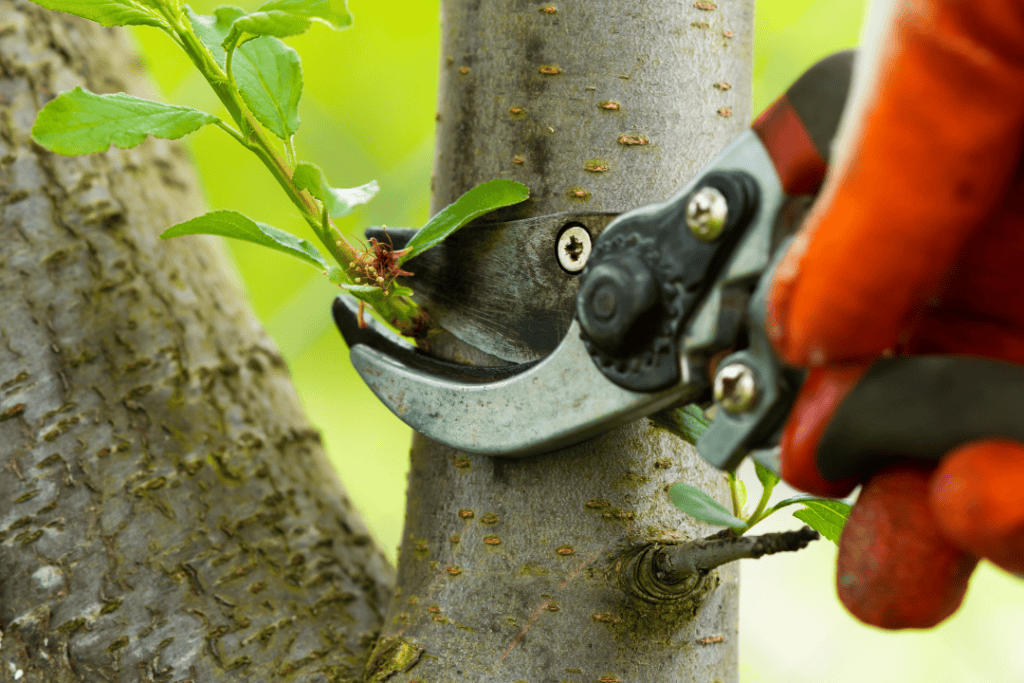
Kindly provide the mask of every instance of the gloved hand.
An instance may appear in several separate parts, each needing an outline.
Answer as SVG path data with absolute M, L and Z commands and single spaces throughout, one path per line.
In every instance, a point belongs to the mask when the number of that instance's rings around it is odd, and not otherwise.
M 908 0 L 873 9 L 867 32 L 875 32 L 873 46 L 859 56 L 850 106 L 826 183 L 804 226 L 777 272 L 769 301 L 768 332 L 780 356 L 790 364 L 812 368 L 795 404 L 781 442 L 783 478 L 796 487 L 819 495 L 844 496 L 860 481 L 826 482 L 813 465 L 816 445 L 833 412 L 869 364 L 883 354 L 971 354 L 1024 363 L 1024 176 L 1020 162 L 1024 145 L 1024 0 Z M 1024 573 L 1024 444 L 983 440 L 956 449 L 934 471 L 900 465 L 875 473 L 865 484 L 841 539 L 837 577 L 838 592 L 846 607 L 862 621 L 886 628 L 931 627 L 958 609 L 977 558 L 985 558 L 1011 572 Z

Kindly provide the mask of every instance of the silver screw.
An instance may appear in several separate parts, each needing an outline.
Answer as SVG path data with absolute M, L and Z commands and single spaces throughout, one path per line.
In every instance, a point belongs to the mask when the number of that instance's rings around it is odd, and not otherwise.
M 580 272 L 585 266 L 592 250 L 591 236 L 581 225 L 570 225 L 560 232 L 557 243 L 557 255 L 559 263 L 564 270 L 571 273 Z
M 712 241 L 720 235 L 724 229 L 728 215 L 728 207 L 725 197 L 717 188 L 706 186 L 701 188 L 692 196 L 687 205 L 686 212 L 686 223 L 696 237 L 704 241 Z
M 716 374 L 714 382 L 714 400 L 730 413 L 737 414 L 750 411 L 755 405 L 758 397 L 758 390 L 755 372 L 748 365 L 738 362 L 733 362 L 719 369 Z

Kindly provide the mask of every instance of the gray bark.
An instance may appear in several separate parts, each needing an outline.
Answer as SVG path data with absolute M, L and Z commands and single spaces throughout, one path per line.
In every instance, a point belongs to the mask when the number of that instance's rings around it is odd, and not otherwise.
M 405 529 L 399 559 L 398 588 L 387 612 L 387 624 L 368 671 L 374 681 L 736 681 L 738 571 L 734 563 L 674 589 L 654 582 L 646 571 L 651 544 L 695 539 L 713 531 L 672 508 L 665 489 L 682 479 L 726 500 L 725 478 L 698 458 L 692 448 L 643 420 L 582 445 L 540 457 L 515 460 L 460 454 L 420 436 L 414 437 Z M 744 128 L 749 119 L 753 2 L 737 0 L 714 4 L 664 0 L 543 3 L 514 0 L 444 0 L 437 146 L 432 201 L 435 212 L 478 183 L 497 177 L 516 178 L 531 187 L 532 200 L 500 214 L 502 220 L 574 210 L 619 211 L 668 198 Z M 450 358 L 495 361 L 451 338 L 432 347 Z
M 347 681 L 359 678 L 391 590 L 393 571 L 371 540 L 301 412 L 281 357 L 253 316 L 218 244 L 211 239 L 158 240 L 163 228 L 203 212 L 198 187 L 181 146 L 151 140 L 136 149 L 75 158 L 56 157 L 31 143 L 28 133 L 38 109 L 58 92 L 81 84 L 94 91 L 145 94 L 142 69 L 122 33 L 19 1 L 0 1 L 0 382 L 0 682 L 38 683 L 73 681 Z

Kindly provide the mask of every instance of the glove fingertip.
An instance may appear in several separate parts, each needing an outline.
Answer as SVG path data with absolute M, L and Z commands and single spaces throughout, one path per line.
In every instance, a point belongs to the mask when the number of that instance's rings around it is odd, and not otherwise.
M 952 543 L 1013 573 L 1024 573 L 1024 502 L 1020 493 L 1024 488 L 1024 445 L 1009 441 L 987 440 L 967 444 L 949 453 L 936 470 L 930 482 L 930 504 L 942 532 Z
M 890 630 L 933 627 L 953 614 L 961 605 L 979 558 L 951 544 L 941 532 L 928 502 L 929 470 L 911 466 L 898 466 L 879 472 L 866 483 L 847 521 L 841 538 L 837 563 L 837 592 L 844 606 L 857 618 L 867 624 Z

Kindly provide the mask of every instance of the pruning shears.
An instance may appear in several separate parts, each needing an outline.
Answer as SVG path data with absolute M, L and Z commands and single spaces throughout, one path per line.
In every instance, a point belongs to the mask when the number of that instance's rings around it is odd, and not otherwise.
M 732 471 L 749 455 L 778 474 L 778 439 L 806 373 L 784 365 L 774 353 L 765 333 L 767 295 L 773 272 L 825 177 L 830 150 L 849 91 L 853 51 L 828 56 L 805 72 L 755 123 L 670 200 L 615 216 L 565 214 L 465 228 L 441 246 L 408 262 L 412 285 L 432 316 L 458 337 L 514 364 L 495 367 L 464 366 L 432 358 L 374 321 L 361 328 L 355 304 L 340 296 L 334 303 L 334 318 L 350 349 L 351 362 L 375 394 L 405 423 L 427 436 L 459 450 L 505 457 L 529 456 L 577 443 L 630 421 L 682 403 L 715 404 L 715 418 L 697 443 L 698 453 L 713 466 Z M 997 436 L 1024 441 L 1024 422 L 1005 406 L 1024 393 L 1024 368 L 991 359 L 957 356 L 905 356 L 879 359 L 838 409 L 818 446 L 818 469 L 827 480 L 840 480 L 861 473 L 883 459 L 897 457 L 936 461 L 957 445 L 980 438 Z M 469 263 L 480 263 L 489 276 L 477 280 Z

